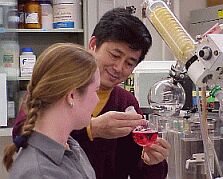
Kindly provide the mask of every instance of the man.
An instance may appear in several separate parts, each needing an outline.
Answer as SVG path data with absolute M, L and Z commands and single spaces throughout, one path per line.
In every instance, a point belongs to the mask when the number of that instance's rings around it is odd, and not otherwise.
M 143 114 L 136 99 L 131 93 L 126 91 L 118 86 L 121 82 L 125 81 L 135 68 L 144 58 L 152 43 L 152 40 L 149 32 L 143 23 L 136 17 L 132 15 L 126 10 L 122 8 L 116 8 L 104 14 L 95 28 L 89 43 L 89 50 L 96 57 L 101 76 L 100 88 L 97 93 L 100 100 L 92 116 L 91 125 L 79 131 L 72 131 L 71 136 L 77 140 L 86 153 L 96 173 L 97 179 L 127 179 L 129 175 L 133 179 L 162 179 L 166 178 L 167 172 L 167 165 L 166 161 L 170 148 L 169 144 L 163 139 L 158 139 L 157 142 L 149 147 L 144 147 L 143 152 L 141 147 L 134 143 L 131 132 L 136 126 L 146 122 L 141 119 L 141 115 L 128 114 L 123 112 L 129 106 L 134 106 L 138 114 Z M 26 115 L 20 111 L 21 117 Z M 14 132 L 18 131 L 15 128 Z

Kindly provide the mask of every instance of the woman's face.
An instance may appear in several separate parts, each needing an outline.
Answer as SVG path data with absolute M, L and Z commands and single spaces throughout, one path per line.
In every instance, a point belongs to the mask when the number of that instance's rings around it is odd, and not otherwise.
M 74 109 L 76 114 L 75 115 L 76 120 L 75 129 L 80 129 L 85 127 L 89 125 L 91 118 L 91 116 L 96 106 L 99 101 L 99 99 L 97 95 L 97 90 L 99 89 L 100 83 L 100 76 L 99 69 L 97 69 L 93 77 L 93 82 L 88 85 L 83 94 L 79 95 L 74 102 Z

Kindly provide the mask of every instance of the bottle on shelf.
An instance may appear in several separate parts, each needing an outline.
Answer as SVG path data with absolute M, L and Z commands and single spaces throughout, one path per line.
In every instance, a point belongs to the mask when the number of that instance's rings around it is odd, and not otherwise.
M 18 105 L 18 88 L 19 90 L 18 81 L 16 80 L 10 80 L 12 81 L 7 81 L 7 110 L 8 120 L 7 125 L 8 127 L 12 127 L 14 123 L 15 118 L 17 113 Z
M 75 28 L 74 15 L 74 0 L 54 0 L 53 3 L 53 27 L 54 29 L 63 28 Z
M 42 27 L 42 19 L 41 8 L 40 4 L 38 0 L 30 0 L 26 1 L 26 2 L 24 6 L 25 18 L 25 22 L 24 27 L 28 29 L 41 29 Z
M 7 27 L 12 29 L 16 29 L 18 28 L 19 20 L 19 16 L 17 8 L 13 7 L 15 8 L 10 8 L 7 13 L 8 20 L 8 24 Z
M 18 28 L 20 29 L 24 29 L 25 19 L 25 12 L 24 8 L 25 4 L 25 0 L 18 0 L 18 13 L 19 21 Z
M 53 27 L 54 29 L 61 28 L 70 28 L 81 29 L 82 27 L 82 0 L 53 0 Z
M 40 6 L 41 4 L 42 20 L 42 29 L 47 30 L 51 30 L 53 27 L 53 10 L 51 0 L 39 0 Z
M 19 45 L 17 39 L 12 37 L 16 35 L 14 34 L 9 33 L 4 33 L 5 37 L 0 39 L 0 71 L 7 74 L 8 77 L 15 79 L 19 76 Z
M 32 74 L 33 68 L 35 64 L 36 60 L 36 55 L 33 54 L 33 49 L 31 48 L 22 48 L 22 54 L 20 56 L 20 76 L 23 77 L 30 77 Z
M 4 7 L 0 6 L 0 28 L 3 28 L 4 26 L 4 24 L 3 21 L 4 23 L 3 18 L 4 20 L 3 8 Z
M 74 24 L 75 22 L 74 28 L 81 29 L 82 29 L 82 11 L 83 7 L 82 0 L 75 0 L 74 3 Z

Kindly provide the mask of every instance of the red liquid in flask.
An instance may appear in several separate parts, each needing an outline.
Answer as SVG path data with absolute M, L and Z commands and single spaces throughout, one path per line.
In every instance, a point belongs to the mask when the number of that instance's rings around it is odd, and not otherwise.
M 153 144 L 156 140 L 158 136 L 158 132 L 157 131 L 149 130 L 144 130 L 140 131 L 135 129 L 132 133 L 133 134 L 133 138 L 136 143 L 141 146 L 147 146 Z

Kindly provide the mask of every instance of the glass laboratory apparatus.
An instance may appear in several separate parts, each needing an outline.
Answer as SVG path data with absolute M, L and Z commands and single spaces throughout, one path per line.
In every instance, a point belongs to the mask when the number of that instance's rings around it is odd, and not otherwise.
M 202 107 L 206 106 L 206 99 L 204 86 L 206 85 L 206 81 L 212 78 L 216 73 L 218 76 L 218 72 L 214 71 L 210 75 L 206 69 L 208 65 L 205 60 L 201 59 L 202 60 L 196 60 L 201 57 L 196 55 L 198 49 L 198 45 L 190 36 L 181 24 L 176 17 L 170 10 L 164 2 L 160 0 L 145 0 L 144 4 L 146 7 L 146 16 L 169 47 L 173 54 L 176 58 L 178 62 L 185 66 L 187 71 L 188 75 L 197 86 L 202 87 L 201 100 L 202 98 Z M 164 80 L 156 83 L 149 92 L 148 99 L 150 106 L 154 111 L 155 113 L 159 115 L 163 118 L 172 118 L 183 106 L 185 99 L 185 93 L 181 90 L 177 83 L 176 84 L 173 78 L 168 81 Z M 199 116 L 202 140 L 204 147 L 204 159 L 206 167 L 206 173 L 204 177 L 208 179 L 212 179 L 211 163 L 208 158 L 210 153 L 209 148 L 214 151 L 214 146 L 210 139 L 208 135 L 208 131 L 207 116 L 205 110 L 198 105 Z M 217 163 L 217 155 L 214 154 L 214 156 L 220 176 L 222 175 Z M 180 161 L 180 158 L 175 158 L 175 161 Z M 179 173 L 181 172 L 179 167 Z M 204 60 L 204 64 L 202 63 Z
M 169 78 L 155 83 L 150 89 L 147 97 L 150 108 L 153 110 L 153 113 L 163 117 L 170 117 L 176 115 L 184 105 L 186 96 L 185 97 L 185 92 L 183 88 L 180 83 L 175 82 L 173 78 Z
M 161 81 L 156 82 L 149 90 L 149 92 L 147 98 L 149 105 L 149 106 L 152 110 L 152 114 L 149 115 L 149 119 L 156 119 L 158 122 L 158 131 L 164 138 L 164 136 L 166 132 L 174 122 L 177 122 L 177 124 L 180 124 L 180 121 L 178 117 L 181 109 L 182 109 L 185 103 L 186 95 L 185 97 L 185 92 L 183 88 L 180 83 L 176 82 L 173 78 L 169 78 Z
M 193 53 L 195 49 L 195 43 L 194 41 L 179 22 L 175 16 L 170 10 L 164 2 L 162 1 L 161 1 L 148 0 L 144 2 L 147 4 L 146 14 L 146 18 L 147 17 L 158 32 L 167 44 L 176 58 L 184 64 L 194 55 Z
M 135 142 L 136 143 L 141 146 L 149 146 L 155 142 L 158 136 L 158 121 L 154 119 L 155 120 L 150 120 L 144 125 L 140 125 L 135 128 L 132 132 L 132 136 Z M 135 110 L 134 106 L 130 106 L 125 109 L 125 112 L 134 114 L 138 113 Z

